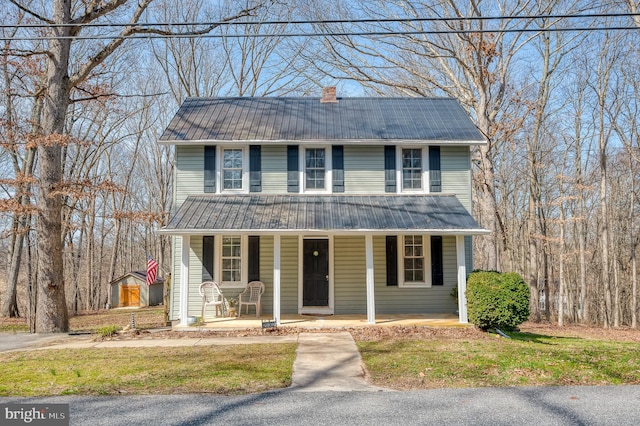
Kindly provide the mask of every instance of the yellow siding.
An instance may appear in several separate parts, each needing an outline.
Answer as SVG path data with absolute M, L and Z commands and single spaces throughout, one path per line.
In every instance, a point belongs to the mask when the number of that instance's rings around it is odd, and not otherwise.
M 358 237 L 336 236 L 334 239 L 334 288 L 335 314 L 366 314 L 367 305 L 366 300 L 366 274 L 365 241 L 365 237 Z
M 179 318 L 180 295 L 179 284 L 181 282 L 180 278 L 181 270 L 180 264 L 181 248 L 181 238 L 173 236 L 172 239 L 173 267 L 170 294 L 170 316 L 171 320 L 178 320 Z
M 281 239 L 281 313 L 298 313 L 298 236 L 283 236 Z
M 262 314 L 273 314 L 273 236 L 260 236 L 260 279 L 265 285 L 265 291 L 261 299 L 262 307 Z
M 202 282 L 202 236 L 191 236 L 190 241 L 189 266 L 189 292 L 188 315 L 193 316 L 201 316 L 202 300 L 199 291 L 199 286 Z M 207 315 L 212 315 L 212 310 L 207 313 Z
M 444 286 L 433 286 L 429 288 L 404 288 L 386 285 L 386 252 L 384 236 L 375 236 L 373 241 L 374 245 L 374 276 L 376 313 L 453 313 L 456 308 L 455 300 L 450 296 L 452 289 L 457 286 L 457 275 L 455 237 L 443 237 L 444 281 Z M 355 313 L 366 314 L 366 267 L 364 237 L 348 237 L 338 236 L 334 238 L 335 256 L 334 272 L 335 304 L 335 314 Z

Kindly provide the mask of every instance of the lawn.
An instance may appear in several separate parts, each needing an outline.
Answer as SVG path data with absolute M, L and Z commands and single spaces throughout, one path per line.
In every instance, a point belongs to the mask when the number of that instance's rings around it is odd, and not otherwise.
M 438 337 L 422 336 L 419 333 L 374 340 L 358 339 L 357 344 L 371 379 L 376 385 L 398 389 L 417 389 L 459 387 L 571 385 L 603 385 L 640 384 L 640 360 L 637 342 L 526 333 L 510 333 L 511 339 L 471 333 L 467 336 Z
M 141 329 L 146 329 L 160 327 L 164 326 L 164 306 L 135 309 L 120 309 L 102 310 L 95 312 L 79 313 L 71 317 L 69 321 L 71 331 L 95 332 L 98 329 L 107 326 L 114 325 L 122 328 L 131 323 L 131 316 L 134 315 L 136 328 Z M 0 332 L 28 332 L 29 329 L 25 318 L 6 318 L 0 317 Z
M 550 325 L 528 324 L 522 333 L 510 333 L 511 339 L 501 338 L 494 334 L 484 333 L 472 327 L 440 328 L 416 327 L 359 327 L 351 329 L 372 383 L 379 386 L 402 390 L 454 387 L 594 385 L 640 384 L 640 331 L 628 329 L 604 329 L 596 327 L 571 326 L 560 328 Z M 290 386 L 296 344 L 260 345 L 222 347 L 178 347 L 58 350 L 0 353 L 3 371 L 0 377 L 0 396 L 21 396 L 79 394 L 105 395 L 122 394 L 163 394 L 188 393 L 245 394 Z M 135 314 L 136 326 L 141 329 L 163 326 L 163 308 L 145 308 L 136 310 L 113 310 L 72 317 L 71 329 L 96 332 L 100 328 L 112 325 L 121 328 L 130 323 L 131 314 Z M 166 331 L 152 334 L 129 334 L 118 338 L 189 338 L 214 337 L 215 333 Z M 298 333 L 298 329 L 283 327 L 276 334 Z M 241 330 L 238 335 L 252 334 L 249 330 Z
M 0 361 L 3 370 L 0 376 L 0 396 L 40 396 L 73 394 L 92 395 L 161 394 L 191 393 L 246 394 L 290 386 L 296 344 L 255 344 L 231 346 L 132 348 L 101 349 L 47 350 L 23 352 L 0 353 Z

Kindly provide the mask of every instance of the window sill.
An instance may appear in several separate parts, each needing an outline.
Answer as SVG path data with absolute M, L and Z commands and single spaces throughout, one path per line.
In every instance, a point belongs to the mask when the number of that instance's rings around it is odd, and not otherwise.
M 303 193 L 304 194 L 331 194 L 332 192 L 326 189 L 305 189 Z
M 219 193 L 222 194 L 245 194 L 249 192 L 243 189 L 224 189 Z
M 432 287 L 431 283 L 421 282 L 409 282 L 405 283 L 399 283 L 398 287 L 401 288 L 430 288 Z

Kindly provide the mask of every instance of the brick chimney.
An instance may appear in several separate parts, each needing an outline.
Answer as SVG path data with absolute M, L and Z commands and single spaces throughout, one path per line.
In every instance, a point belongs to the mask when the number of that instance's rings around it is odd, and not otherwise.
M 322 90 L 322 97 L 320 101 L 322 103 L 337 103 L 338 101 L 336 95 L 336 87 L 334 86 L 327 86 L 329 87 L 324 87 Z

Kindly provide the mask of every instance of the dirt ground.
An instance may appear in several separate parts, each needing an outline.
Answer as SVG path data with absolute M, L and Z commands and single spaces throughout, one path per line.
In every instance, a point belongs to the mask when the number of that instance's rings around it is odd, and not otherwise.
M 135 311 L 136 323 L 144 329 L 125 332 L 110 338 L 114 339 L 151 338 L 194 338 L 269 335 L 285 335 L 299 333 L 301 329 L 293 327 L 280 327 L 276 329 L 252 329 L 228 331 L 174 331 L 165 329 L 157 331 L 146 330 L 156 327 L 160 328 L 163 324 L 163 310 L 159 308 L 148 308 Z M 428 339 L 433 338 L 480 339 L 493 337 L 473 327 L 462 328 L 430 327 L 361 327 L 334 329 L 309 329 L 304 332 L 315 332 L 348 331 L 358 340 L 378 340 L 392 338 L 402 338 L 411 337 Z M 632 342 L 640 342 L 640 329 L 632 329 L 628 327 L 612 328 L 606 329 L 601 327 L 572 324 L 561 327 L 551 323 L 538 323 L 526 322 L 519 327 L 522 332 L 551 336 L 574 337 Z M 71 318 L 72 329 L 82 329 L 86 327 L 126 323 L 130 312 L 103 311 L 96 313 L 87 313 Z M 22 318 L 0 318 L 0 325 L 15 325 L 26 324 L 26 320 Z
M 335 329 L 305 329 L 304 332 L 318 332 L 349 331 L 357 340 L 372 341 L 392 338 L 447 339 L 477 339 L 494 338 L 492 334 L 483 332 L 475 327 L 464 328 L 428 327 L 367 327 L 359 327 Z M 550 336 L 574 337 L 596 339 L 631 342 L 640 342 L 640 330 L 627 328 L 607 329 L 575 325 L 560 327 L 549 323 L 543 324 L 526 323 L 520 326 L 521 332 Z M 112 337 L 112 339 L 151 338 L 196 338 L 219 337 L 240 337 L 266 335 L 286 335 L 299 333 L 302 329 L 293 327 L 278 327 L 280 328 L 267 330 L 255 329 L 224 331 L 173 331 L 169 330 L 159 331 L 131 331 Z

